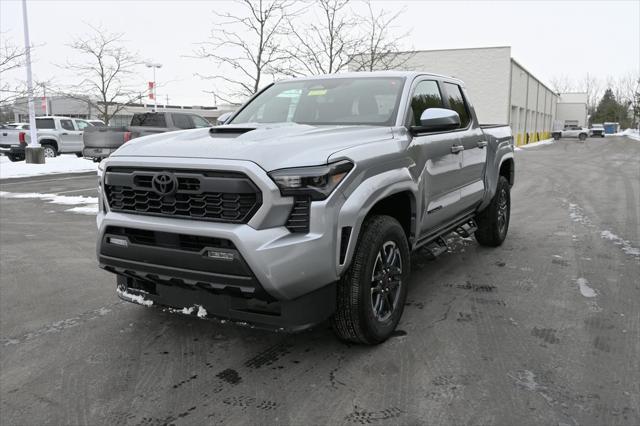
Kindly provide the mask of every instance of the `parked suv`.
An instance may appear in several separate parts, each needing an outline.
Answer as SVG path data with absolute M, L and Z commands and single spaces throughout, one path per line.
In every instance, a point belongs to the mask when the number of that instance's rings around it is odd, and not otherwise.
M 147 136 L 125 145 L 99 165 L 98 261 L 101 267 L 117 275 L 117 294 L 126 301 L 194 315 L 295 332 L 329 319 L 340 339 L 367 344 L 381 343 L 391 335 L 402 315 L 409 284 L 412 252 L 423 248 L 425 255 L 435 256 L 448 249 L 444 236 L 454 232 L 467 237 L 473 233 L 480 244 L 493 247 L 501 245 L 507 234 L 510 212 L 510 189 L 514 182 L 514 146 L 509 126 L 479 124 L 461 80 L 419 72 L 347 73 L 298 79 L 272 84 L 253 97 L 223 126 Z

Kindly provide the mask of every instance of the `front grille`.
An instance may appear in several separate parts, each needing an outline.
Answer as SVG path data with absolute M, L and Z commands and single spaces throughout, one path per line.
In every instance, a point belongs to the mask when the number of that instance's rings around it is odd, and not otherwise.
M 212 237 L 154 231 L 122 227 L 108 226 L 104 234 L 126 237 L 133 244 L 187 251 L 192 252 L 199 252 L 206 248 L 218 248 L 236 250 L 235 246 L 230 240 Z
M 289 231 L 299 233 L 309 233 L 310 211 L 310 206 L 311 202 L 309 197 L 296 196 L 294 199 L 294 204 L 285 226 Z
M 105 193 L 110 209 L 116 211 L 148 215 L 167 216 L 230 223 L 247 223 L 259 208 L 262 201 L 261 192 L 244 173 L 192 170 L 136 169 L 120 167 L 108 168 L 105 177 Z M 159 193 L 153 185 L 154 176 L 160 173 L 168 173 L 175 178 L 176 188 L 168 194 Z

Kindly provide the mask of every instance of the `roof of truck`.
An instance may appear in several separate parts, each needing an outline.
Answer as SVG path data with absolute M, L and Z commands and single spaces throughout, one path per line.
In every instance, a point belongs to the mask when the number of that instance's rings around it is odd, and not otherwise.
M 363 77 L 392 77 L 409 78 L 411 79 L 420 76 L 430 76 L 449 79 L 458 81 L 462 83 L 462 81 L 456 78 L 449 76 L 434 73 L 417 71 L 374 71 L 370 72 L 347 72 L 341 73 L 310 76 L 299 77 L 291 79 L 283 80 L 280 82 L 289 81 L 300 81 L 322 79 L 354 78 Z

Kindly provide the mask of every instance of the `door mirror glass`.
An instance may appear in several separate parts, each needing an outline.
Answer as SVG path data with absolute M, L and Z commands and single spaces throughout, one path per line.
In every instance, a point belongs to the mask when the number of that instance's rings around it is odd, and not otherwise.
M 439 108 L 427 108 L 422 114 L 420 118 L 420 130 L 425 131 L 443 131 L 456 129 L 460 127 L 461 122 L 459 114 L 455 111 L 449 109 Z

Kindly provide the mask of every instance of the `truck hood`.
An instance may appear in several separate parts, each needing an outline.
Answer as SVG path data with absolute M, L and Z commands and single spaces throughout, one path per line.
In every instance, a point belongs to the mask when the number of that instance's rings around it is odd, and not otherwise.
M 315 126 L 290 123 L 281 124 L 259 124 L 229 125 L 220 127 L 186 130 L 147 136 L 135 139 L 125 144 L 114 153 L 112 157 L 129 156 L 138 156 L 200 158 L 252 161 L 267 171 L 283 168 L 325 164 L 329 156 L 338 151 L 360 144 L 393 138 L 391 127 L 371 126 Z

